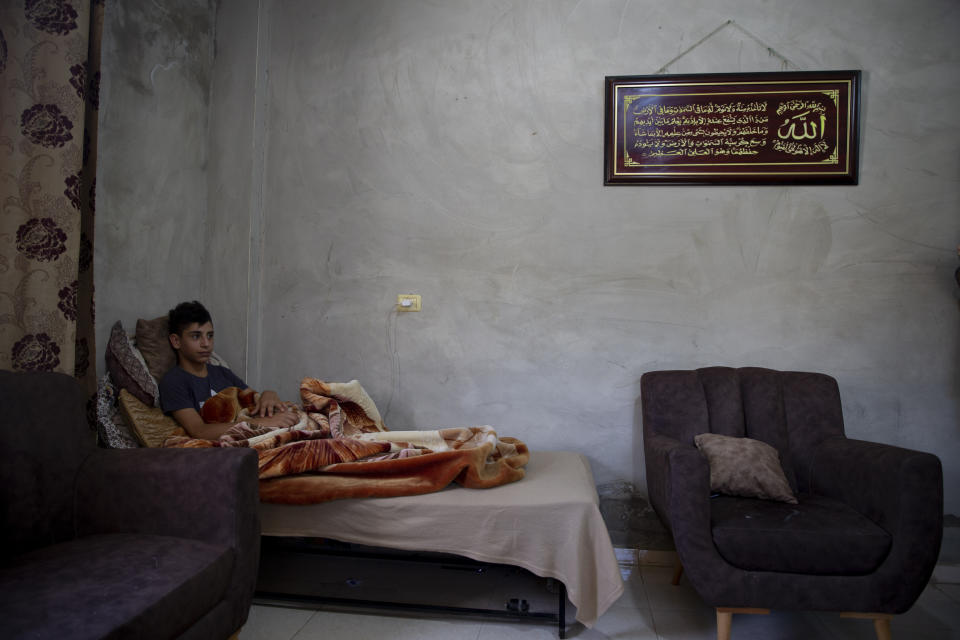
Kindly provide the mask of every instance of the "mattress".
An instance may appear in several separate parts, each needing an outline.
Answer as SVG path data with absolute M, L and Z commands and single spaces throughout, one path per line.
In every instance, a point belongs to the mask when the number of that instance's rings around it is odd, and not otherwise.
M 260 503 L 262 535 L 270 536 L 323 537 L 347 542 L 404 550 L 452 553 L 485 562 L 520 566 L 542 577 L 552 577 L 564 583 L 570 601 L 576 608 L 576 619 L 589 628 L 622 595 L 624 587 L 609 535 L 599 511 L 599 502 L 588 460 L 578 453 L 562 451 L 534 451 L 526 467 L 526 477 L 518 482 L 486 489 L 469 489 L 457 486 L 422 495 L 381 498 L 345 499 L 309 505 Z

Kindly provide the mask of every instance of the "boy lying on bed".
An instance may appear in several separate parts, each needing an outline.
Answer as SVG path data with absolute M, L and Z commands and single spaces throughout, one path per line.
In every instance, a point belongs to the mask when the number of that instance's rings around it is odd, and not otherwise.
M 186 430 L 190 437 L 215 440 L 230 428 L 234 423 L 205 423 L 200 414 L 201 407 L 208 398 L 228 387 L 237 387 L 242 390 L 248 389 L 246 383 L 229 369 L 208 363 L 213 352 L 214 333 L 211 315 L 200 302 L 182 302 L 169 312 L 169 340 L 177 355 L 177 365 L 164 375 L 159 385 L 161 408 Z M 289 427 L 298 423 L 298 415 L 273 391 L 263 391 L 250 413 L 255 418 L 246 422 L 254 427 Z

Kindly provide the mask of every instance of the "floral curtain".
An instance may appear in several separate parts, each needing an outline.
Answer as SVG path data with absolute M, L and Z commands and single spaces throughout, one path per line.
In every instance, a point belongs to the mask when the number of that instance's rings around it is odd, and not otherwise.
M 99 64 L 104 2 L 100 0 L 6 0 L 0 3 L 0 222 L 0 368 L 21 371 L 61 371 L 82 379 L 93 397 L 96 389 L 92 252 L 93 246 Z

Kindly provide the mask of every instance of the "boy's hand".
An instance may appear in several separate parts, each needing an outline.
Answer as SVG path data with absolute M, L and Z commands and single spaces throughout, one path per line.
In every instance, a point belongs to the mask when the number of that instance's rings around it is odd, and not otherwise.
M 289 413 L 295 417 L 295 412 L 290 411 L 290 407 L 289 403 L 282 402 L 276 392 L 268 390 L 263 392 L 260 396 L 259 400 L 255 403 L 250 414 L 256 416 L 269 417 L 279 413 Z M 290 424 L 296 424 L 295 420 Z

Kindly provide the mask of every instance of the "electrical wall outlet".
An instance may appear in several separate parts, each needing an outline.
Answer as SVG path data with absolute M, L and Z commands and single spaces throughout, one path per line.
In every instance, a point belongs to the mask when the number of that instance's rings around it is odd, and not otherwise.
M 397 310 L 407 312 L 417 312 L 421 311 L 421 296 L 417 294 L 399 294 L 397 297 Z

